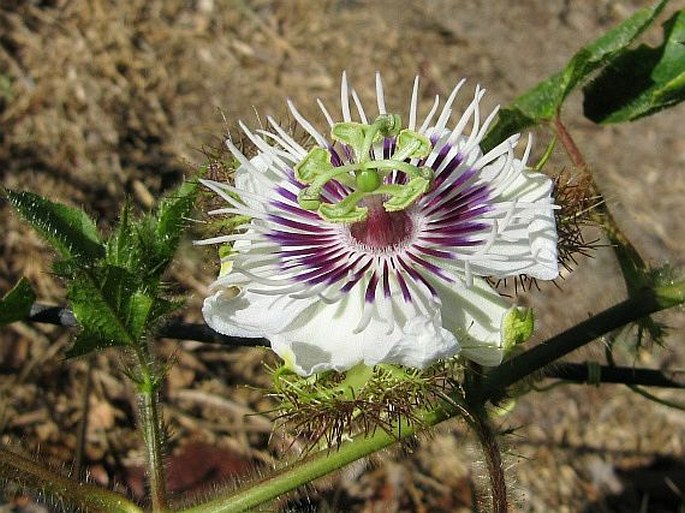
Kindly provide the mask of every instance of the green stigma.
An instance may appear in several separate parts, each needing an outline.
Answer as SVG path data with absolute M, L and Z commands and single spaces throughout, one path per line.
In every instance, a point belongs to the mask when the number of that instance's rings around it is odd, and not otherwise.
M 336 123 L 331 130 L 331 135 L 334 140 L 348 146 L 354 153 L 356 162 L 340 166 L 333 166 L 329 149 L 316 146 L 295 166 L 295 177 L 302 183 L 308 185 L 298 196 L 298 203 L 304 210 L 317 211 L 322 218 L 330 222 L 349 223 L 363 221 L 368 215 L 368 207 L 358 206 L 366 197 L 381 194 L 385 199 L 383 206 L 386 211 L 393 212 L 406 209 L 430 189 L 434 174 L 431 168 L 410 164 L 408 160 L 427 157 L 433 149 L 430 141 L 423 135 L 411 130 L 401 128 L 401 117 L 396 114 L 385 114 L 377 117 L 372 124 L 353 122 Z M 336 204 L 326 203 L 321 198 L 321 190 L 330 180 L 336 180 L 354 191 Z M 395 150 L 389 159 L 374 160 L 371 153 L 373 146 L 388 137 L 395 137 Z M 405 184 L 388 184 L 384 181 L 392 171 L 404 173 L 408 178 Z

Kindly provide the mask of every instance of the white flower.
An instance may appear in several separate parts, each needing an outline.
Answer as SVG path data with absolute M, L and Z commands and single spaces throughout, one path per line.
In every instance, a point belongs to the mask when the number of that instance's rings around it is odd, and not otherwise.
M 399 131 L 400 117 L 387 113 L 380 75 L 376 80 L 378 118 L 370 119 L 343 73 L 341 90 L 343 119 L 338 123 L 319 100 L 319 105 L 329 127 L 324 133 L 313 126 L 288 102 L 292 115 L 314 141 L 306 149 L 269 117 L 270 130 L 251 131 L 241 123 L 241 128 L 259 151 L 253 159 L 246 158 L 229 139 L 226 143 L 239 162 L 234 184 L 202 181 L 229 204 L 211 214 L 247 216 L 248 220 L 239 230 L 198 243 L 232 243 L 232 250 L 222 260 L 222 272 L 204 303 L 204 319 L 215 331 L 232 336 L 268 338 L 274 350 L 301 376 L 332 369 L 342 372 L 358 364 L 396 363 L 420 369 L 457 353 L 483 365 L 499 365 L 504 347 L 503 325 L 514 308 L 483 279 L 525 275 L 545 281 L 558 276 L 555 224 L 550 179 L 526 168 L 530 139 L 521 160 L 513 155 L 519 136 L 513 136 L 484 155 L 479 145 L 496 112 L 481 123 L 479 103 L 485 91 L 477 87 L 473 101 L 454 124 L 450 124 L 453 102 L 464 81 L 456 86 L 441 109 L 438 96 L 423 122 L 418 121 L 418 77 L 414 83 L 406 128 Z

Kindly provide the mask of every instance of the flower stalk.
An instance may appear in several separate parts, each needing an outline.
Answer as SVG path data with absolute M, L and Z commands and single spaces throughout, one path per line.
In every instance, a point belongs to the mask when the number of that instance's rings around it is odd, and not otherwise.
M 470 415 L 466 417 L 478 438 L 486 461 L 486 466 L 490 484 L 490 492 L 492 500 L 492 509 L 493 513 L 508 513 L 508 499 L 506 481 L 502 463 L 502 459 L 496 434 L 493 430 L 488 419 L 484 408 L 480 405 L 476 405 L 475 410 L 470 411 Z
M 573 164 L 582 174 L 587 181 L 592 192 L 598 198 L 594 209 L 597 222 L 603 229 L 610 241 L 617 259 L 621 268 L 625 283 L 630 295 L 639 293 L 639 289 L 645 285 L 644 280 L 647 266 L 642 257 L 634 246 L 620 228 L 617 222 L 610 211 L 604 198 L 591 172 L 590 167 L 585 158 L 561 119 L 559 112 L 552 123 L 556 134 Z

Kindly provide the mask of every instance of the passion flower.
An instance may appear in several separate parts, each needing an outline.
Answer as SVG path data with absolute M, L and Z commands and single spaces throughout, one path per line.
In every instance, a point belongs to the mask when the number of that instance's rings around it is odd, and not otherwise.
M 557 243 L 550 178 L 525 166 L 530 152 L 530 138 L 520 159 L 514 155 L 520 135 L 512 136 L 485 154 L 479 145 L 496 112 L 482 121 L 479 107 L 484 91 L 477 86 L 473 100 L 453 124 L 453 104 L 463 81 L 456 86 L 440 109 L 439 97 L 421 123 L 418 115 L 419 80 L 414 81 L 406 126 L 398 114 L 387 112 L 380 75 L 376 77 L 377 115 L 368 114 L 343 73 L 341 92 L 341 117 L 339 121 L 318 101 L 328 128 L 319 130 L 287 102 L 293 117 L 311 137 L 312 145 L 305 148 L 270 117 L 268 130 L 253 131 L 239 124 L 258 152 L 249 159 L 229 140 L 226 144 L 240 164 L 231 184 L 205 180 L 205 184 L 229 204 L 209 214 L 235 216 L 244 221 L 236 230 L 198 243 L 223 245 L 222 271 L 203 306 L 204 319 L 213 329 L 225 335 L 269 338 L 272 347 L 297 374 L 306 375 L 327 370 L 345 371 L 359 364 L 395 363 L 418 369 L 458 354 L 483 365 L 499 365 L 506 346 L 531 334 L 530 315 L 524 315 L 488 284 L 486 277 L 501 278 L 524 275 L 546 281 L 558 276 Z

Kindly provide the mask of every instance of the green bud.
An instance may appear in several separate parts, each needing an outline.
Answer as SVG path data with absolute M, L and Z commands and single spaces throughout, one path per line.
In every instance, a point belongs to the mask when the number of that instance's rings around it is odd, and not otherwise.
M 505 353 L 510 351 L 530 338 L 534 329 L 534 314 L 532 308 L 519 307 L 513 306 L 505 316 L 502 322 L 502 336 Z

